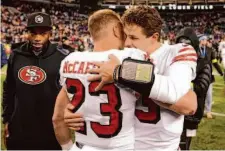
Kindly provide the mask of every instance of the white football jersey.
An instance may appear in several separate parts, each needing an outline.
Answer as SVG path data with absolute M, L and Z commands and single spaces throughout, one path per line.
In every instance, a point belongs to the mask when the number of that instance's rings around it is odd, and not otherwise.
M 91 62 L 96 61 L 108 61 L 108 54 L 113 54 L 119 58 L 121 62 L 124 58 L 130 57 L 136 59 L 144 60 L 144 54 L 140 51 L 133 49 L 128 49 L 125 51 L 113 50 L 102 52 L 76 52 L 72 53 L 68 56 L 62 61 L 60 70 L 61 78 L 61 83 L 66 89 L 69 98 L 72 104 L 76 107 L 74 112 L 81 113 L 83 114 L 85 120 L 85 124 L 80 131 L 76 132 L 76 142 L 83 144 L 87 147 L 90 146 L 98 150 L 104 149 L 119 150 L 134 150 L 134 115 L 135 105 L 137 98 L 128 90 L 120 88 L 113 84 L 109 84 L 104 86 L 100 91 L 96 92 L 95 93 L 95 89 L 99 82 L 88 82 L 87 78 L 88 78 L 87 70 L 94 67 Z
M 146 99 L 142 99 L 145 101 L 138 101 L 137 106 L 135 112 L 135 150 L 156 150 L 163 151 L 177 150 L 179 145 L 181 132 L 182 134 L 184 116 L 158 106 L 152 100 Z M 170 45 L 164 44 L 157 50 L 151 54 L 150 59 L 155 65 L 155 72 L 160 75 L 168 76 L 172 80 L 180 82 L 180 88 L 186 87 L 180 96 L 186 94 L 190 87 L 191 80 L 195 78 L 196 65 L 197 57 L 195 50 L 190 46 L 183 44 Z M 159 90 L 161 91 L 165 90 L 162 86 Z M 182 78 L 178 76 L 183 75 Z M 170 91 L 171 89 L 165 88 Z M 174 93 L 173 91 L 168 93 Z M 177 95 L 176 93 L 172 95 Z

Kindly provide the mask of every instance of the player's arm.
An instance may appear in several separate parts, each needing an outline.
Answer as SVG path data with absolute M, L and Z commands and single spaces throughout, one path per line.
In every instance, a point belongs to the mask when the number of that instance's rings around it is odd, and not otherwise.
M 149 62 L 140 61 L 131 59 L 126 59 L 120 67 L 115 69 L 118 75 L 113 79 L 119 83 L 136 91 L 145 96 L 149 96 L 152 100 L 157 100 L 161 106 L 168 108 L 176 112 L 183 114 L 192 114 L 196 111 L 197 105 L 197 99 L 194 93 L 190 91 L 190 95 L 187 94 L 191 88 L 190 84 L 195 74 L 196 63 L 197 57 L 191 59 L 178 54 L 174 59 L 173 63 L 169 66 L 165 73 L 165 75 L 155 74 L 152 72 L 154 69 L 154 65 Z M 136 73 L 135 74 L 131 74 L 130 70 Z
M 154 65 L 148 61 L 143 61 L 131 59 L 125 59 L 121 66 L 117 58 L 114 56 L 110 56 L 110 60 L 108 62 L 100 63 L 95 64 L 100 68 L 90 70 L 91 73 L 100 73 L 100 76 L 93 76 L 89 78 L 90 82 L 101 78 L 101 82 L 99 86 L 98 86 L 96 90 L 99 90 L 104 84 L 109 83 L 114 81 L 127 87 L 143 95 L 148 96 L 153 99 L 158 101 L 162 105 L 169 107 L 172 110 L 178 109 L 181 105 L 184 107 L 190 107 L 187 109 L 180 109 L 179 113 L 186 114 L 190 114 L 195 112 L 197 104 L 196 98 L 194 94 L 192 96 L 194 97 L 189 97 L 189 95 L 185 96 L 190 89 L 190 85 L 194 71 L 195 73 L 196 62 L 192 62 L 192 67 L 188 64 L 183 62 L 182 58 L 178 57 L 178 61 L 174 62 L 167 70 L 168 73 L 167 76 L 156 74 L 154 74 L 153 70 Z M 178 106 L 170 106 L 175 104 Z
M 52 118 L 55 134 L 57 139 L 63 150 L 68 150 L 72 147 L 73 143 L 71 139 L 71 135 L 69 130 L 65 124 L 64 121 L 64 111 L 66 107 L 69 102 L 69 98 L 67 97 L 66 90 L 63 88 L 62 88 L 57 97 L 55 106 L 54 111 L 53 118 Z
M 60 73 L 60 78 L 59 82 L 62 87 L 56 99 L 56 101 L 53 115 L 52 119 L 54 130 L 57 140 L 61 146 L 63 150 L 69 150 L 71 146 L 72 148 L 73 143 L 71 139 L 71 135 L 69 130 L 67 126 L 65 125 L 64 120 L 64 111 L 67 105 L 68 103 L 69 105 L 69 98 L 68 98 L 65 86 L 65 78 L 63 75 L 63 69 L 66 58 L 61 62 Z
M 153 100 L 155 103 L 162 107 L 170 110 L 175 112 L 179 114 L 186 115 L 193 115 L 195 112 L 197 108 L 197 102 L 196 104 L 197 98 L 196 93 L 191 90 L 189 90 L 188 93 L 187 93 L 183 96 L 174 104 L 163 103 L 159 101 Z
M 125 76 L 123 77 L 127 79 L 118 78 L 118 82 L 123 85 L 132 89 L 137 92 L 138 92 L 143 95 L 148 96 L 153 100 L 157 100 L 156 103 L 161 106 L 165 108 L 169 109 L 180 114 L 188 115 L 190 114 L 194 114 L 196 110 L 197 106 L 197 100 L 196 96 L 194 92 L 190 90 L 190 86 L 192 78 L 193 72 L 192 68 L 187 64 L 185 63 L 176 62 L 170 66 L 167 70 L 167 75 L 161 75 L 152 73 L 152 75 L 146 75 L 146 77 L 152 77 L 150 81 L 151 82 L 143 83 L 138 83 L 140 82 L 135 83 L 133 79 L 129 83 L 128 77 L 132 79 L 130 75 L 126 77 L 125 74 L 126 71 L 130 71 L 133 69 L 128 69 L 130 67 L 125 64 L 120 68 L 118 70 L 124 69 L 123 70 L 125 71 L 119 71 L 122 77 L 122 72 Z M 143 73 L 139 73 L 140 75 L 144 75 L 147 70 L 148 69 L 143 69 Z M 144 62 L 140 62 L 138 64 L 144 64 Z M 130 66 L 131 67 L 136 66 L 134 64 Z M 140 69 L 138 72 L 142 72 Z M 136 76 L 138 79 L 137 75 L 136 73 Z M 149 64 L 151 67 L 150 63 Z
M 80 127 L 84 125 L 84 122 L 83 115 L 79 113 L 77 113 L 71 112 L 74 110 L 75 106 L 73 106 L 70 102 L 70 105 L 69 103 L 64 111 L 64 121 L 68 128 L 74 131 L 76 131 L 80 130 Z
M 153 88 L 149 96 L 151 98 L 158 98 L 153 100 L 160 100 L 157 102 L 162 102 L 160 105 L 165 107 L 165 103 L 167 108 L 180 114 L 189 115 L 193 115 L 195 112 L 197 108 L 197 99 L 196 95 L 191 89 L 191 83 L 193 75 L 195 71 L 195 70 L 190 67 L 191 66 L 183 62 L 178 61 L 171 65 L 168 70 L 167 70 L 169 74 L 166 76 L 159 77 L 158 81 L 161 82 L 162 78 L 166 82 L 162 82 L 158 88 L 159 92 L 154 94 L 154 92 L 157 92 L 157 88 L 155 89 Z M 159 96 L 163 94 L 165 98 L 161 97 Z M 168 103 L 166 99 L 167 97 L 170 101 Z
M 130 48 L 126 48 L 125 50 L 117 52 L 116 54 L 111 54 L 107 57 L 109 57 L 109 60 L 105 62 L 93 62 L 93 63 L 97 68 L 90 69 L 89 68 L 88 73 L 92 74 L 92 75 L 88 77 L 88 81 L 94 81 L 99 80 L 101 81 L 99 85 L 95 88 L 96 91 L 100 90 L 105 84 L 112 83 L 114 82 L 113 75 L 114 72 L 117 66 L 121 65 L 122 61 L 126 58 L 130 57 L 134 59 L 143 60 L 145 59 L 145 55 L 143 51 L 136 49 Z M 97 73 L 97 75 L 94 75 L 91 73 Z
M 194 71 L 192 69 L 188 64 L 182 63 L 175 63 L 169 67 L 166 71 L 166 75 L 156 74 L 152 71 L 154 71 L 154 66 L 153 64 L 149 62 L 131 59 L 130 60 L 129 58 L 124 60 L 123 64 L 119 66 L 115 70 L 117 76 L 114 76 L 114 81 L 127 87 L 128 87 L 145 96 L 149 96 L 152 99 L 154 99 L 164 103 L 174 104 L 175 103 L 185 94 L 191 89 L 190 85 L 192 80 L 192 76 Z
M 208 63 L 198 72 L 196 77 L 193 81 L 192 83 L 193 83 L 194 92 L 196 93 L 197 97 L 198 98 L 205 98 L 207 91 L 211 82 L 212 74 L 212 69 L 209 63 Z M 196 98 L 195 93 L 194 95 L 193 91 L 189 91 L 188 94 L 187 94 L 180 99 L 176 104 L 172 105 L 173 109 L 174 108 L 176 109 L 174 110 L 183 111 L 180 113 L 188 113 L 189 109 L 191 112 L 191 108 L 189 108 L 193 106 L 189 103 L 193 103 L 193 102 Z M 204 99 L 199 99 L 197 100 L 198 102 L 198 107 L 204 107 L 204 103 L 205 103 Z M 189 114 L 192 115 L 192 114 L 193 113 Z M 188 114 L 184 114 L 186 115 Z M 200 101 L 202 102 L 199 102 Z

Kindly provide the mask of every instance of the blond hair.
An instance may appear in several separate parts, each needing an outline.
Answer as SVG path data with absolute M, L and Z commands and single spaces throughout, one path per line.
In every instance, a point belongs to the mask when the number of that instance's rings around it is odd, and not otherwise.
M 121 27 L 122 29 L 122 23 L 119 15 L 115 12 L 109 9 L 103 9 L 95 12 L 89 17 L 88 22 L 88 29 L 93 39 L 94 40 L 98 40 L 102 35 L 101 33 L 105 28 L 108 24 L 112 23 L 119 24 Z

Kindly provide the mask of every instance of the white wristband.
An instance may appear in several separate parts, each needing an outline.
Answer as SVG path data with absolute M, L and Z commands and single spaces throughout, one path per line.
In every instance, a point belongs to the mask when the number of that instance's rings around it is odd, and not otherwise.
M 62 150 L 67 151 L 71 149 L 73 145 L 73 143 L 71 139 L 68 143 L 61 145 Z

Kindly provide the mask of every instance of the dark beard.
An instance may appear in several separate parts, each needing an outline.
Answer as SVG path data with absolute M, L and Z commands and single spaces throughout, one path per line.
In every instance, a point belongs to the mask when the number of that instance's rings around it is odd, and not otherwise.
M 45 42 L 47 43 L 44 43 L 42 47 L 38 49 L 38 48 L 33 47 L 32 43 L 30 41 L 30 47 L 35 56 L 40 56 L 38 55 L 42 54 L 47 51 L 48 45 L 49 45 L 49 41 Z
M 31 45 L 32 49 L 32 53 L 33 52 L 35 56 L 39 56 L 43 51 L 43 49 L 44 45 L 40 48 L 39 49 L 32 46 Z
M 35 52 L 39 52 L 42 51 L 43 47 L 39 48 L 34 47 L 32 46 L 33 49 L 31 49 Z

